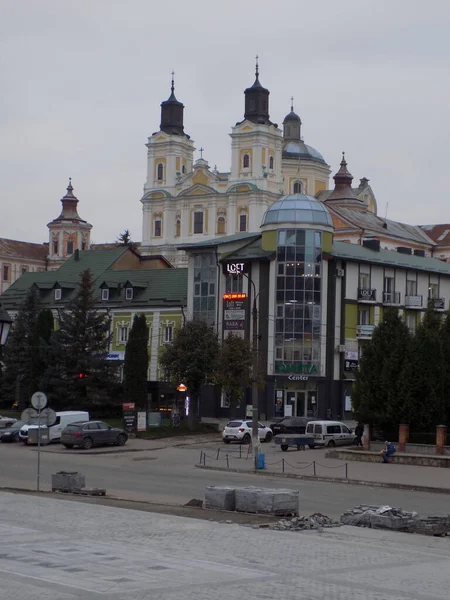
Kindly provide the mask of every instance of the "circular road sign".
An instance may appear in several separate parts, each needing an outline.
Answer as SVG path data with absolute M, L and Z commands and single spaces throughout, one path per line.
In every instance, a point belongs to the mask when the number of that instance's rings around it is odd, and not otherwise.
M 40 424 L 50 426 L 54 424 L 56 420 L 56 414 L 54 410 L 48 407 L 46 407 L 41 411 L 40 416 Z
M 32 395 L 31 399 L 31 403 L 33 407 L 37 410 L 41 410 L 45 408 L 47 404 L 47 397 L 43 392 L 37 391 Z
M 37 423 L 38 416 L 38 412 L 33 408 L 26 408 L 21 414 L 21 420 L 25 422 L 27 424 L 33 424 Z

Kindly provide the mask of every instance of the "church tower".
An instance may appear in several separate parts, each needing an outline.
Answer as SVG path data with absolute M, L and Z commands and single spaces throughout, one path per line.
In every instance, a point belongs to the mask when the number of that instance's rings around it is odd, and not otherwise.
M 66 193 L 61 200 L 62 208 L 60 215 L 48 224 L 49 232 L 48 270 L 53 270 L 58 268 L 65 260 L 77 250 L 88 250 L 90 247 L 90 232 L 93 226 L 79 217 L 77 210 L 78 200 L 74 194 L 71 179 L 70 177 Z
M 264 190 L 277 194 L 281 193 L 282 182 L 281 167 L 282 135 L 276 123 L 271 122 L 269 112 L 269 90 L 263 87 L 259 80 L 258 56 L 256 61 L 255 80 L 253 85 L 245 90 L 245 104 L 244 119 L 233 127 L 230 135 L 232 140 L 232 160 L 230 181 L 252 181 L 259 189 Z

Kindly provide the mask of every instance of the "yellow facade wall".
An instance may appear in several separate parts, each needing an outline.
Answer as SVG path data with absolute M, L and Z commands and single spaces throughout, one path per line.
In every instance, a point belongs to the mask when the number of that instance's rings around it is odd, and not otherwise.
M 358 315 L 358 304 L 353 304 L 347 303 L 345 306 L 345 339 L 356 339 L 356 330 Z

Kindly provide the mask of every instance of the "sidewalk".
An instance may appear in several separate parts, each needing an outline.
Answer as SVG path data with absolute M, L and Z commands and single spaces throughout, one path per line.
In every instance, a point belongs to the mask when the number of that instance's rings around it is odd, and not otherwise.
M 262 474 L 275 475 L 287 477 L 298 477 L 302 479 L 314 479 L 353 483 L 370 484 L 388 487 L 411 489 L 425 489 L 431 491 L 444 491 L 450 494 L 450 469 L 430 467 L 347 461 L 325 458 L 323 451 L 309 450 L 299 452 L 295 451 L 269 453 L 266 457 L 264 470 L 258 472 Z M 227 464 L 230 470 L 245 472 L 254 472 L 251 451 L 247 459 L 247 451 L 242 451 L 242 458 L 239 458 L 239 451 L 221 451 L 217 460 L 217 454 L 205 449 L 201 464 L 199 459 L 197 466 L 214 469 L 227 470 Z

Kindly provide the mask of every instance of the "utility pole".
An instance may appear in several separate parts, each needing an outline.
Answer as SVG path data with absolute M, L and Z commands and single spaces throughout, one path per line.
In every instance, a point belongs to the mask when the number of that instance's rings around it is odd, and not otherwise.
M 252 439 L 254 458 L 254 468 L 257 469 L 259 445 L 258 418 L 258 315 L 256 299 L 256 295 L 254 292 L 252 315 L 252 395 Z M 255 293 L 255 288 L 253 285 L 254 291 Z

